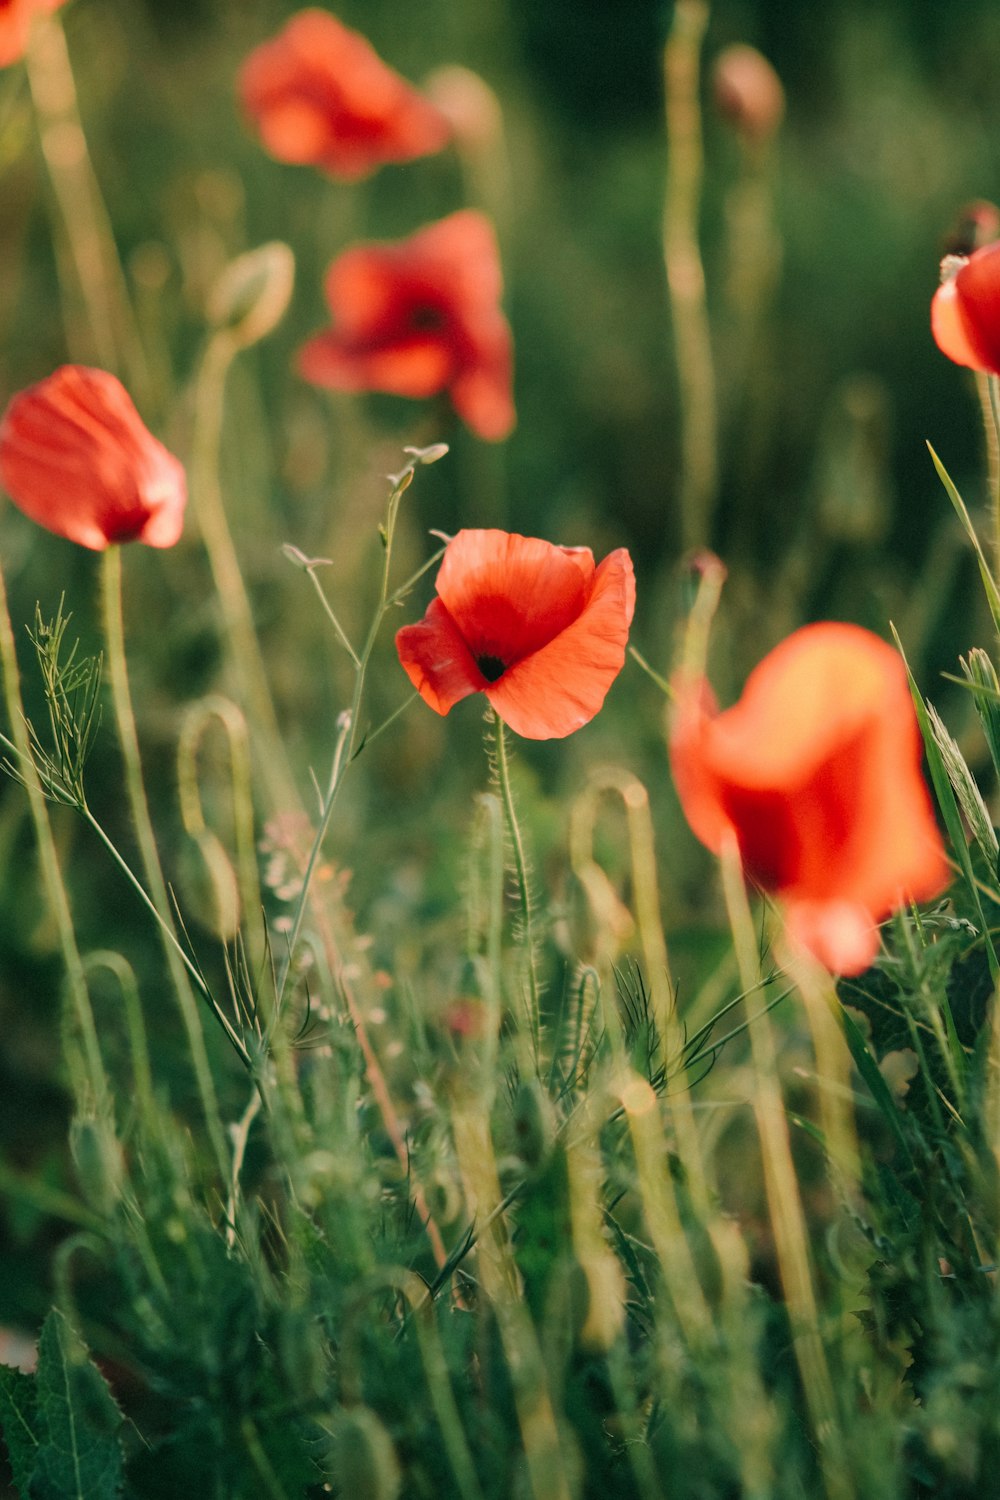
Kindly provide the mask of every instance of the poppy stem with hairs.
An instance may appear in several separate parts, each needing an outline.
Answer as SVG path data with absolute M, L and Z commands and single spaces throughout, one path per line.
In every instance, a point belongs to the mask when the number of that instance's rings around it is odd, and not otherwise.
M 20 677 L 3 573 L 0 569 L 0 664 L 2 668 L 4 700 L 17 757 L 17 772 L 26 789 L 48 904 L 55 922 L 66 971 L 66 987 L 83 1050 L 84 1068 L 80 1073 L 76 1048 L 67 1045 L 66 1054 L 78 1107 L 86 1104 L 101 1111 L 110 1103 L 110 1092 L 101 1054 L 84 966 L 77 943 L 72 915 L 44 795 L 32 751 L 20 688 Z M 92 1097 L 86 1098 L 87 1085 Z
M 515 863 L 515 872 L 520 896 L 527 964 L 529 1015 L 529 1027 L 533 1050 L 537 1062 L 540 1042 L 539 1031 L 539 995 L 535 952 L 533 910 L 525 851 L 512 792 L 504 722 L 496 712 L 491 710 L 493 735 L 496 748 L 495 763 L 497 780 L 502 800 Z
M 101 604 L 111 691 L 126 780 L 126 787 L 152 907 L 156 914 L 167 961 L 188 1038 L 202 1104 L 222 1179 L 229 1180 L 229 1156 L 197 1007 L 177 935 L 146 798 L 135 717 L 130 691 L 124 640 L 121 546 L 113 545 L 104 550 L 101 560 Z
M 993 525 L 994 571 L 1000 578 L 1000 468 L 998 466 L 994 493 L 991 497 L 993 505 Z M 1000 447 L 1000 376 L 991 373 L 986 376 L 994 431 L 998 447 Z M 989 434 L 987 434 L 987 443 L 989 448 Z
M 781 1276 L 795 1341 L 795 1350 L 821 1463 L 827 1500 L 846 1500 L 850 1490 L 837 1462 L 840 1445 L 836 1398 L 820 1332 L 804 1211 L 798 1185 L 778 1069 L 776 1043 L 767 1006 L 748 1025 L 755 1078 L 753 1108 L 760 1144 L 765 1186 Z M 760 980 L 760 961 L 755 928 L 747 897 L 742 857 L 734 834 L 724 841 L 720 856 L 723 891 L 743 992 L 751 994 Z
M 239 347 L 227 330 L 214 332 L 208 343 L 197 378 L 191 476 L 196 516 L 221 607 L 226 650 L 262 753 L 258 761 L 275 811 L 302 807 L 288 763 L 256 631 L 252 609 L 225 510 L 219 477 L 219 461 L 227 374 Z

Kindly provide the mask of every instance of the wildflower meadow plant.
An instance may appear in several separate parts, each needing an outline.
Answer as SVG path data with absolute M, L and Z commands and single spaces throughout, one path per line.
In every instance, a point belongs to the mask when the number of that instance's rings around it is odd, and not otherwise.
M 558 234 L 565 153 L 520 99 L 482 7 L 386 4 L 379 41 L 421 91 L 332 11 L 254 7 L 270 38 L 247 52 L 246 5 L 190 8 L 169 68 L 145 68 L 166 15 L 78 0 L 62 7 L 0 3 L 0 65 L 28 62 L 0 88 L 0 142 L 11 222 L 0 235 L 16 309 L 4 302 L 0 486 L 9 498 L 0 582 L 0 933 L 0 1462 L 23 1500 L 320 1500 L 591 1500 L 977 1500 L 993 1491 L 1000 1444 L 1000 1025 L 1000 845 L 993 812 L 1000 769 L 1000 693 L 995 648 L 966 651 L 941 714 L 919 687 L 934 657 L 914 599 L 891 646 L 887 592 L 859 590 L 853 552 L 845 596 L 875 628 L 835 620 L 803 492 L 794 556 L 769 564 L 710 543 L 762 529 L 748 497 L 766 442 L 766 335 L 778 268 L 783 138 L 800 114 L 773 65 L 739 44 L 715 57 L 707 0 L 675 0 L 661 57 L 644 41 L 643 72 L 666 85 L 667 192 L 622 135 L 605 176 L 589 81 L 585 190 Z M 971 248 L 932 302 L 934 337 L 956 362 L 997 374 L 993 247 Z M 609 179 L 654 248 L 640 339 L 618 326 L 641 255 L 610 240 Z M 973 507 L 933 458 L 975 562 L 1000 639 L 1000 581 Z M 568 394 L 559 370 L 592 389 L 591 415 L 557 473 L 547 423 Z M 636 492 L 650 461 L 656 526 L 696 549 L 682 568 L 644 543 Z M 509 323 L 500 250 L 516 235 L 551 249 L 552 266 L 513 263 Z M 604 212 L 600 275 L 578 287 L 586 214 Z M 676 394 L 675 426 L 608 448 L 615 420 L 635 435 Z M 330 326 L 312 333 L 309 275 L 326 262 Z M 110 66 L 73 73 L 73 54 L 105 28 Z M 701 135 L 705 84 L 738 136 Z M 572 347 L 555 351 L 557 281 L 572 305 Z M 729 284 L 705 287 L 727 257 L 700 251 L 707 232 L 728 236 Z M 30 187 L 35 169 L 49 177 L 52 247 Z M 380 391 L 436 408 L 325 399 Z M 140 114 L 112 130 L 116 89 Z M 852 484 L 863 444 L 833 455 Z M 739 451 L 739 484 L 726 487 L 726 447 Z M 469 733 L 483 719 L 488 776 Z
M 388 162 L 403 162 L 442 150 L 451 138 L 446 117 L 379 58 L 367 39 L 324 10 L 309 9 L 296 13 L 277 36 L 254 49 L 241 68 L 238 89 L 243 110 L 255 126 L 267 151 L 282 162 L 314 166 L 345 182 L 362 178 Z
M 739 703 L 719 714 L 706 680 L 679 675 L 675 682 L 676 704 L 670 738 L 671 766 L 682 807 L 697 837 L 718 854 L 727 838 L 734 839 L 748 878 L 781 900 L 788 934 L 835 973 L 855 974 L 871 966 L 878 949 L 877 923 L 907 902 L 937 897 L 948 882 L 948 867 L 921 770 L 922 743 L 902 660 L 890 644 L 853 625 L 826 622 L 802 627 L 773 650 L 752 672 Z
M 482 438 L 496 442 L 508 437 L 516 421 L 512 396 L 512 341 L 509 326 L 499 305 L 502 277 L 494 231 L 488 219 L 477 211 L 463 210 L 424 228 L 401 243 L 358 245 L 344 251 L 327 270 L 325 289 L 333 320 L 333 329 L 315 335 L 299 350 L 297 368 L 306 381 L 343 391 L 379 391 L 420 400 L 446 391 L 458 415 Z
M 112 544 L 136 540 L 153 547 L 173 547 L 182 533 L 187 491 L 183 465 L 147 430 L 119 379 L 105 371 L 77 366 L 63 366 L 42 382 L 14 396 L 0 422 L 0 482 L 10 497 L 26 515 L 47 529 L 93 550 L 102 550 Z

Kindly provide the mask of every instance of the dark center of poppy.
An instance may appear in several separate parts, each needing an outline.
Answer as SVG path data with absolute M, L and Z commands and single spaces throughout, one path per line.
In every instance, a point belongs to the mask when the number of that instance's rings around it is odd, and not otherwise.
M 477 656 L 477 665 L 483 677 L 491 684 L 497 681 L 507 668 L 507 664 L 499 657 L 492 655 Z
M 446 321 L 442 310 L 432 305 L 425 304 L 414 307 L 410 314 L 409 323 L 412 330 L 419 332 L 439 332 L 444 330 Z

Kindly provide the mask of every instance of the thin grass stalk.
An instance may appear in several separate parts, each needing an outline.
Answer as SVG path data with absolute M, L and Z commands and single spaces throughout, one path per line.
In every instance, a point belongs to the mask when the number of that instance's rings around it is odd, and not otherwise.
M 77 942 L 67 890 L 64 882 L 48 810 L 32 753 L 20 688 L 20 677 L 4 577 L 0 568 L 0 661 L 2 665 L 5 706 L 18 759 L 17 768 L 27 793 L 47 901 L 56 926 L 66 977 L 65 991 L 83 1048 L 84 1067 L 80 1070 L 75 1046 L 66 1046 L 67 1063 L 77 1104 L 83 1105 L 89 1088 L 92 1105 L 102 1112 L 110 1105 L 110 1095 L 84 970 Z
M 676 1316 L 692 1355 L 713 1337 L 713 1320 L 697 1272 L 688 1239 L 681 1222 L 666 1151 L 657 1097 L 647 1080 L 635 1074 L 625 1082 L 618 1092 L 628 1125 L 636 1166 L 637 1180 L 647 1227 Z
M 822 1341 L 809 1252 L 805 1215 L 798 1187 L 778 1072 L 775 1041 L 769 1015 L 765 1008 L 748 1028 L 755 1076 L 754 1114 L 760 1139 L 765 1189 L 781 1278 L 794 1337 L 797 1358 L 828 1500 L 848 1500 L 855 1490 L 840 1466 L 843 1449 L 836 1399 Z M 747 991 L 758 982 L 759 966 L 756 932 L 746 896 L 741 858 L 734 837 L 727 838 L 721 853 L 723 890 L 742 983 Z
M 110 219 L 89 154 L 81 119 L 73 72 L 60 17 L 35 14 L 25 61 L 42 154 L 62 221 L 60 265 L 64 256 L 71 257 L 90 332 L 88 358 L 110 371 L 126 375 L 141 406 L 149 380 L 146 361 L 137 332 Z M 73 343 L 71 319 L 68 333 Z
M 126 788 L 151 901 L 157 915 L 164 952 L 190 1046 L 197 1084 L 217 1163 L 224 1180 L 228 1177 L 229 1159 L 220 1113 L 195 997 L 179 949 L 175 924 L 147 803 L 135 717 L 131 697 L 124 640 L 121 547 L 111 546 L 102 554 L 101 599 L 109 678 L 126 780 Z
M 680 492 L 683 543 L 686 549 L 709 544 L 717 485 L 717 422 L 715 377 L 705 294 L 705 280 L 698 239 L 698 224 L 703 168 L 700 98 L 700 51 L 709 15 L 707 0 L 677 0 L 663 58 L 667 144 L 667 181 L 663 207 L 662 242 L 680 388 L 682 465 Z
M 620 797 L 626 813 L 636 920 L 666 1078 L 675 1082 L 668 1096 L 679 1152 L 694 1200 L 702 1213 L 708 1214 L 707 1183 L 683 1063 L 685 1036 L 677 1015 L 676 998 L 661 913 L 653 829 L 647 790 L 635 775 L 608 767 L 594 774 L 589 788 L 574 806 L 570 837 L 572 862 L 575 871 L 597 869 L 593 859 L 593 835 L 599 795 L 609 790 Z
M 507 830 L 513 855 L 516 881 L 520 900 L 526 963 L 528 1032 L 537 1068 L 540 1055 L 540 998 L 537 971 L 533 905 L 527 860 L 511 784 L 509 760 L 504 723 L 495 710 L 492 714 L 492 726 L 496 748 L 495 761 L 497 782 L 505 813 Z
M 511 1381 L 528 1474 L 535 1500 L 571 1500 L 572 1492 L 560 1449 L 559 1433 L 538 1338 L 528 1312 L 512 1252 L 506 1217 L 494 1211 L 503 1201 L 487 1113 L 481 1100 L 471 1095 L 454 1098 L 451 1114 L 454 1144 L 470 1218 L 490 1225 L 477 1241 L 476 1253 L 479 1283 L 495 1315 Z
M 827 1155 L 837 1183 L 847 1203 L 857 1205 L 860 1194 L 860 1156 L 853 1109 L 852 1060 L 839 1020 L 840 1004 L 832 977 L 802 951 L 784 944 L 779 954 L 780 965 L 793 981 L 803 1000 L 816 1063 L 820 1117 Z
M 289 767 L 254 622 L 252 610 L 226 514 L 219 476 L 220 455 L 227 373 L 240 345 L 227 330 L 218 330 L 210 336 L 197 378 L 194 404 L 195 424 L 192 442 L 191 479 L 196 515 L 221 607 L 226 649 L 260 747 L 259 765 L 271 802 L 277 810 L 301 810 L 302 804 Z

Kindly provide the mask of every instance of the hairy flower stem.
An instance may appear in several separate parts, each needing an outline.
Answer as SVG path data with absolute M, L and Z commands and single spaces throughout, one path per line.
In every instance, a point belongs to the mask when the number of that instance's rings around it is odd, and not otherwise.
M 129 684 L 123 627 L 121 547 L 111 546 L 102 554 L 101 599 L 109 678 L 126 779 L 126 787 L 151 903 L 157 915 L 164 951 L 188 1039 L 204 1113 L 220 1171 L 225 1181 L 229 1175 L 229 1161 L 219 1108 L 193 990 L 182 958 L 145 793 L 137 731 Z
M 987 445 L 991 455 L 1000 448 L 1000 377 L 993 374 L 986 376 L 993 427 L 992 437 L 987 428 Z M 993 515 L 994 570 L 996 576 L 1000 577 L 1000 466 L 993 464 L 991 456 L 991 467 Z
M 260 744 L 260 769 L 275 809 L 298 810 L 302 806 L 287 760 L 253 618 L 253 614 L 227 518 L 219 478 L 220 451 L 227 375 L 239 345 L 225 329 L 210 337 L 197 379 L 191 473 L 197 521 L 202 534 L 222 612 L 225 642 L 248 716 Z
M 62 233 L 57 236 L 58 261 L 69 345 L 85 361 L 126 377 L 141 406 L 148 381 L 146 360 L 138 335 L 109 217 L 89 155 L 80 116 L 72 66 L 59 16 L 35 15 L 25 62 L 38 129 L 41 150 L 61 219 Z M 73 303 L 82 301 L 85 332 L 73 312 Z
M 681 509 L 683 542 L 686 549 L 709 544 L 717 484 L 717 424 L 715 378 L 705 297 L 705 278 L 698 242 L 698 219 L 703 167 L 699 97 L 700 48 L 709 16 L 708 0 L 677 0 L 663 59 L 667 137 L 667 182 L 663 209 L 662 242 L 680 386 L 682 431 Z
M 520 897 L 527 972 L 528 996 L 528 1025 L 534 1056 L 537 1064 L 540 1047 L 540 1002 L 535 949 L 533 905 L 523 841 L 512 792 L 504 723 L 494 711 L 493 721 L 496 749 L 495 758 L 497 781 L 503 804 L 514 860 L 516 880 Z
M 819 1328 L 804 1211 L 799 1191 L 780 1083 L 775 1042 L 769 1013 L 766 1007 L 748 1025 L 756 1083 L 753 1106 L 760 1143 L 768 1210 L 807 1404 L 818 1449 L 827 1500 L 849 1500 L 853 1489 L 842 1467 L 843 1446 L 835 1393 Z M 728 838 L 721 855 L 723 889 L 743 990 L 749 994 L 759 982 L 759 960 L 755 927 L 748 903 L 740 854 L 734 838 Z
M 32 753 L 21 696 L 19 671 L 4 579 L 0 569 L 0 661 L 2 665 L 5 706 L 18 759 L 18 770 L 27 792 L 47 901 L 55 923 L 66 972 L 66 990 L 83 1050 L 84 1066 L 81 1073 L 76 1047 L 66 1046 L 66 1055 L 77 1103 L 84 1104 L 89 1089 L 91 1105 L 102 1111 L 110 1102 L 110 1093 L 102 1059 L 84 967 L 77 944 L 72 915 L 44 795 Z

